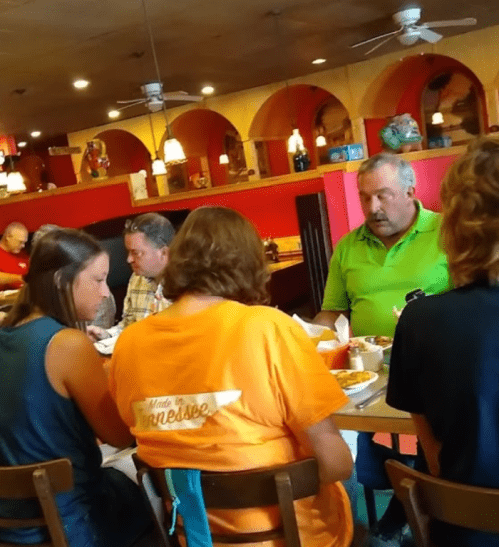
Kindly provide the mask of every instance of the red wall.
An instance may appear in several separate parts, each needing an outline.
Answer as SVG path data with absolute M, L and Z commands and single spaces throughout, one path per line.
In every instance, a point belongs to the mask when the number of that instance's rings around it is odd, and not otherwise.
M 290 169 L 288 161 L 287 143 L 283 140 L 270 140 L 266 142 L 270 167 L 271 176 L 278 176 L 288 174 L 290 173 Z
M 259 188 L 207 197 L 193 198 L 145 207 L 132 207 L 127 183 L 95 188 L 90 185 L 84 190 L 61 195 L 49 194 L 45 197 L 8 204 L 0 205 L 0 233 L 12 221 L 24 222 L 29 231 L 35 231 L 41 224 L 50 223 L 70 227 L 80 227 L 104 219 L 155 210 L 174 210 L 187 208 L 192 209 L 204 205 L 219 205 L 233 208 L 248 217 L 256 226 L 262 238 L 267 237 L 285 237 L 299 234 L 299 229 L 295 206 L 295 196 L 322 191 L 324 187 L 322 179 L 315 179 L 308 181 L 303 181 L 264 188 Z

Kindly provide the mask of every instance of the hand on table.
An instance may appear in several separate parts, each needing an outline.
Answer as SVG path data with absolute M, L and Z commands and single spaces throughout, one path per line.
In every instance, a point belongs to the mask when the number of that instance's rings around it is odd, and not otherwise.
M 88 325 L 86 329 L 87 334 L 92 341 L 95 342 L 110 337 L 109 333 L 104 329 L 100 327 L 92 325 Z

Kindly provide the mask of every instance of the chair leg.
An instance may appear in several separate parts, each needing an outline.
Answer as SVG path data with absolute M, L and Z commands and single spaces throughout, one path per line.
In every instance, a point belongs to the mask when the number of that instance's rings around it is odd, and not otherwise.
M 364 492 L 369 528 L 372 529 L 376 526 L 377 522 L 377 518 L 375 498 L 374 490 L 364 485 Z

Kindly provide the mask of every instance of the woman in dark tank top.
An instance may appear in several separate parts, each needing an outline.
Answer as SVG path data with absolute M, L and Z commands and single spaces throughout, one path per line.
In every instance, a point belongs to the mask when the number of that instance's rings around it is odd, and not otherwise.
M 0 466 L 28 464 L 64 457 L 72 461 L 75 485 L 73 491 L 57 495 L 57 502 L 69 542 L 72 547 L 130 547 L 150 527 L 150 517 L 137 485 L 116 469 L 101 467 L 102 457 L 95 438 L 114 446 L 123 447 L 130 445 L 133 439 L 120 417 L 108 391 L 107 381 L 100 357 L 87 337 L 78 327 L 93 319 L 101 302 L 109 293 L 106 281 L 109 265 L 108 256 L 98 242 L 85 233 L 70 229 L 55 229 L 42 237 L 34 246 L 29 271 L 17 302 L 2 323 L 0 330 L 0 383 L 2 390 L 0 401 Z M 45 539 L 41 528 L 0 530 L 0 541 L 23 544 L 39 542 Z M 37 510 L 35 506 L 25 503 L 14 504 L 0 499 L 0 517 L 27 516 Z

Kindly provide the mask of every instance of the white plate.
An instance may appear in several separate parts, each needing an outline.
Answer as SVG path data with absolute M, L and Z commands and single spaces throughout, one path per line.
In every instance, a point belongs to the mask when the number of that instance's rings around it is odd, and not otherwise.
M 370 379 L 363 382 L 358 383 L 343 389 L 343 390 L 347 395 L 351 395 L 360 392 L 378 379 L 378 374 L 371 371 L 367 371 L 370 375 Z M 335 369 L 330 371 L 334 375 L 340 372 L 353 372 L 349 369 Z

